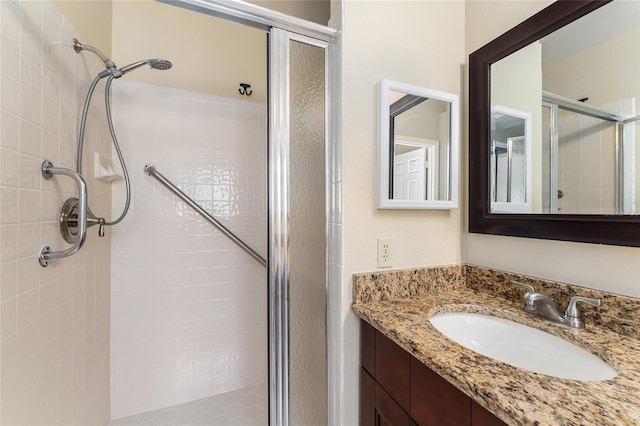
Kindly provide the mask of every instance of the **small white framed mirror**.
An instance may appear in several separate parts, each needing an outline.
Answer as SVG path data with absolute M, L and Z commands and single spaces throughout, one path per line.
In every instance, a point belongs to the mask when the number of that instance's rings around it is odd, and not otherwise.
M 450 209 L 458 207 L 459 120 L 459 96 L 385 79 L 380 81 L 379 90 L 377 202 L 377 209 Z

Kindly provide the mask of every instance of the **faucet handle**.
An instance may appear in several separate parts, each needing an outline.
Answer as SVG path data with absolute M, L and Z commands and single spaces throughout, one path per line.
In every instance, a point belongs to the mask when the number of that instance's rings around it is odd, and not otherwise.
M 578 302 L 582 302 L 587 303 L 596 307 L 601 306 L 601 300 L 595 299 L 579 296 L 573 296 L 570 300 L 567 308 L 565 314 L 566 317 L 575 318 L 581 318 L 580 311 L 577 305 Z
M 99 225 L 98 236 L 100 237 L 104 237 L 105 235 L 105 228 L 106 222 L 104 218 L 100 218 L 95 216 L 91 211 L 87 211 L 87 227 L 90 227 L 95 225 Z
M 523 283 L 513 280 L 515 281 L 511 281 L 511 285 L 515 287 L 518 287 L 526 289 L 527 291 L 531 293 L 535 293 L 535 291 L 534 287 L 528 284 Z

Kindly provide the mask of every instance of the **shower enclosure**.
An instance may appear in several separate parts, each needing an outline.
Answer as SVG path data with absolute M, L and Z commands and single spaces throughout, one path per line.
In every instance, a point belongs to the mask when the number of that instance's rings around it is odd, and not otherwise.
M 215 93 L 171 87 L 166 75 L 161 85 L 122 80 L 113 85 L 113 114 L 123 152 L 131 173 L 132 198 L 129 216 L 112 229 L 112 324 L 111 347 L 112 381 L 112 416 L 115 425 L 142 420 L 148 411 L 164 416 L 166 407 L 177 406 L 186 411 L 189 401 L 196 401 L 201 411 L 225 400 L 237 409 L 207 413 L 209 421 L 244 416 L 244 420 L 274 425 L 327 423 L 327 292 L 336 234 L 329 225 L 337 160 L 332 143 L 331 106 L 334 31 L 248 5 L 229 5 L 223 2 L 173 1 L 160 7 L 182 6 L 174 11 L 194 16 L 210 25 L 240 26 L 262 48 L 264 80 L 237 81 L 239 96 L 220 96 Z M 169 182 L 241 239 L 256 255 L 249 255 L 148 173 L 150 164 Z M 122 181 L 112 184 L 113 215 L 122 209 L 124 190 Z M 183 64 L 172 56 L 173 66 L 198 68 L 198 64 Z M 216 69 L 201 69 L 212 80 L 216 80 Z M 220 62 L 243 60 L 238 52 Z M 249 401 L 244 413 L 236 408 Z M 240 402 L 229 400 L 236 395 Z
M 240 2 L 198 1 L 161 3 L 153 1 L 76 2 L 35 0 L 0 2 L 2 88 L 0 96 L 2 122 L 0 192 L 3 210 L 0 220 L 1 329 L 0 424 L 47 424 L 88 425 L 125 422 L 148 411 L 155 420 L 185 424 L 267 423 L 275 425 L 336 423 L 327 419 L 327 379 L 327 306 L 332 306 L 330 276 L 339 279 L 337 251 L 332 249 L 339 235 L 336 157 L 331 116 L 334 31 Z M 81 175 L 76 170 L 82 107 L 91 82 L 109 66 L 92 52 L 74 52 L 74 38 L 103 51 L 113 62 L 135 66 L 141 57 L 168 57 L 174 66 L 161 72 L 142 67 L 113 80 L 111 102 L 114 125 L 131 179 L 131 207 L 125 218 L 99 236 L 95 227 L 71 257 L 53 257 L 45 269 L 39 263 L 41 246 L 50 244 L 55 252 L 70 246 L 60 235 L 60 209 L 68 198 L 77 197 L 97 215 L 117 219 L 126 193 L 105 116 L 106 105 L 96 97 L 87 115 Z M 265 259 L 267 268 L 249 256 L 142 169 L 149 162 Z M 80 207 L 78 229 L 83 234 L 91 217 Z M 56 165 L 44 168 L 54 176 L 41 174 L 44 159 Z M 99 82 L 95 93 L 101 93 L 108 76 Z M 177 419 L 187 408 L 191 419 Z M 242 28 L 252 34 L 238 34 L 233 28 Z M 101 174 L 113 163 L 113 173 Z

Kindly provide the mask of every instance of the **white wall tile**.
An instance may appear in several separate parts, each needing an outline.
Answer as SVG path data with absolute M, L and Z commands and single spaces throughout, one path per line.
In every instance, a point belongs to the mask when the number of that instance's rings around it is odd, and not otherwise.
M 12 224 L 18 223 L 19 216 L 18 209 L 18 197 L 19 191 L 17 188 L 5 187 L 0 189 L 0 199 L 2 200 L 2 204 L 0 206 L 0 222 L 7 224 L 14 223 Z
M 1 21 L 1 31 L 17 43 L 20 41 L 20 9 L 14 1 L 2 1 L 0 5 L 2 9 L 0 13 Z
M 26 190 L 20 190 L 19 195 L 19 219 L 20 223 L 26 223 L 39 222 L 41 206 L 40 201 L 41 191 L 39 191 L 24 189 Z
M 0 73 L 2 89 L 2 93 L 0 93 L 0 106 L 13 114 L 19 114 L 20 110 L 20 90 L 19 79 L 16 77 L 3 70 Z
M 17 325 L 17 298 L 13 297 L 1 303 L 0 308 L 0 320 L 1 332 L 3 336 L 7 336 L 15 333 Z
M 2 70 L 7 72 L 15 78 L 19 78 L 20 68 L 20 51 L 17 43 L 12 40 L 8 37 L 2 34 L 1 39 L 1 52 L 3 60 L 2 61 Z
M 125 82 L 114 86 L 114 118 L 119 124 L 119 138 L 133 177 L 133 202 L 127 227 L 113 229 L 112 276 L 113 282 L 112 353 L 118 367 L 112 371 L 113 417 L 118 418 L 266 381 L 266 365 L 266 328 L 253 329 L 241 336 L 241 340 L 263 342 L 249 349 L 235 352 L 232 364 L 229 348 L 239 338 L 231 331 L 233 306 L 241 307 L 244 316 L 253 315 L 266 325 L 266 271 L 237 249 L 232 242 L 142 171 L 143 165 L 153 162 L 161 173 L 228 225 L 242 238 L 255 241 L 258 248 L 266 251 L 266 123 L 265 106 L 204 95 Z M 246 116 L 256 117 L 248 126 L 254 133 L 252 138 L 239 138 L 233 126 L 247 127 Z M 246 189 L 249 172 L 259 162 L 263 173 L 253 173 L 251 190 Z M 115 206 L 124 189 L 113 185 L 113 197 Z M 263 201 L 252 205 L 255 210 L 248 211 L 248 197 Z M 253 285 L 248 284 L 247 268 L 252 268 Z M 239 201 L 232 210 L 228 205 L 232 198 Z M 251 159 L 246 153 L 257 151 Z M 155 124 L 149 131 L 149 121 Z
M 17 225 L 0 225 L 0 234 L 2 237 L 0 240 L 0 262 L 5 264 L 16 259 L 17 247 Z
M 41 107 L 42 101 L 41 94 L 24 84 L 20 84 L 20 113 L 21 117 L 36 125 L 41 125 Z
M 97 268 L 98 259 L 110 259 L 109 237 L 100 241 L 90 236 L 81 252 L 75 258 L 55 260 L 44 270 L 36 260 L 41 246 L 48 243 L 55 251 L 68 245 L 61 240 L 57 226 L 57 216 L 63 201 L 76 191 L 73 181 L 62 175 L 45 182 L 40 170 L 43 159 L 53 160 L 56 167 L 75 164 L 75 149 L 71 148 L 76 138 L 77 111 L 83 103 L 83 94 L 74 92 L 74 77 L 88 79 L 83 70 L 74 70 L 74 51 L 68 46 L 49 44 L 59 40 L 64 18 L 51 1 L 2 1 L 0 32 L 2 48 L 0 67 L 2 71 L 1 117 L 0 192 L 3 201 L 0 213 L 0 298 L 2 302 L 0 402 L 0 424 L 66 424 L 70 425 L 105 424 L 109 419 L 109 303 L 108 299 L 110 270 Z M 109 204 L 110 191 L 97 189 L 91 179 L 85 176 L 92 190 L 91 196 Z M 71 61 L 61 75 L 59 51 L 71 51 Z M 71 141 L 66 149 L 61 149 L 61 120 L 66 124 L 64 137 Z M 63 98 L 68 102 L 69 112 L 63 121 L 59 112 Z M 107 132 L 105 125 L 97 125 L 96 132 Z
M 20 120 L 20 152 L 37 157 L 41 157 L 41 127 L 26 120 Z
M 19 118 L 15 115 L 11 114 L 7 112 L 3 112 L 2 116 L 1 129 L 0 128 L 2 139 L 0 142 L 0 146 L 16 151 L 19 149 Z M 17 164 L 17 160 L 15 163 Z

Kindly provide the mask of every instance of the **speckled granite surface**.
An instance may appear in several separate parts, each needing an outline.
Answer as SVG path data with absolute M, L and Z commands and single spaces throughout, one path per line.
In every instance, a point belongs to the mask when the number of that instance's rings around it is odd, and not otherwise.
M 450 266 L 433 270 L 397 271 L 354 276 L 354 312 L 483 406 L 510 425 L 640 425 L 640 344 L 635 319 L 640 300 L 610 295 L 472 266 Z M 603 359 L 619 372 L 614 379 L 598 382 L 582 382 L 555 378 L 513 367 L 464 348 L 438 332 L 429 321 L 430 316 L 443 312 L 474 312 L 504 318 L 537 328 L 571 341 Z M 584 309 L 587 322 L 587 330 L 576 330 L 526 315 L 521 308 L 522 290 L 513 289 L 507 284 L 513 279 L 529 283 L 546 294 L 563 296 L 577 294 L 593 297 L 603 296 L 603 306 L 589 313 Z M 440 282 L 451 273 L 455 282 Z M 405 287 L 403 276 L 413 277 Z M 425 281 L 416 281 L 416 276 L 425 277 Z M 560 307 L 567 303 L 560 297 Z
M 592 325 L 609 329 L 618 333 L 635 337 L 640 339 L 640 300 L 589 289 L 514 274 L 470 265 L 463 266 L 466 286 L 472 289 L 489 292 L 495 296 L 506 298 L 520 304 L 525 290 L 514 288 L 509 284 L 513 279 L 531 285 L 538 291 L 554 299 L 562 307 L 566 307 L 571 296 L 578 295 L 602 300 L 602 305 L 597 308 L 582 303 L 580 307 L 587 326 Z
M 428 292 L 436 288 L 443 289 L 453 289 L 464 285 L 464 267 L 460 265 L 434 268 L 422 268 L 418 269 L 389 271 L 366 274 L 357 274 L 353 276 L 354 292 L 354 303 L 368 303 L 383 300 L 404 298 Z

